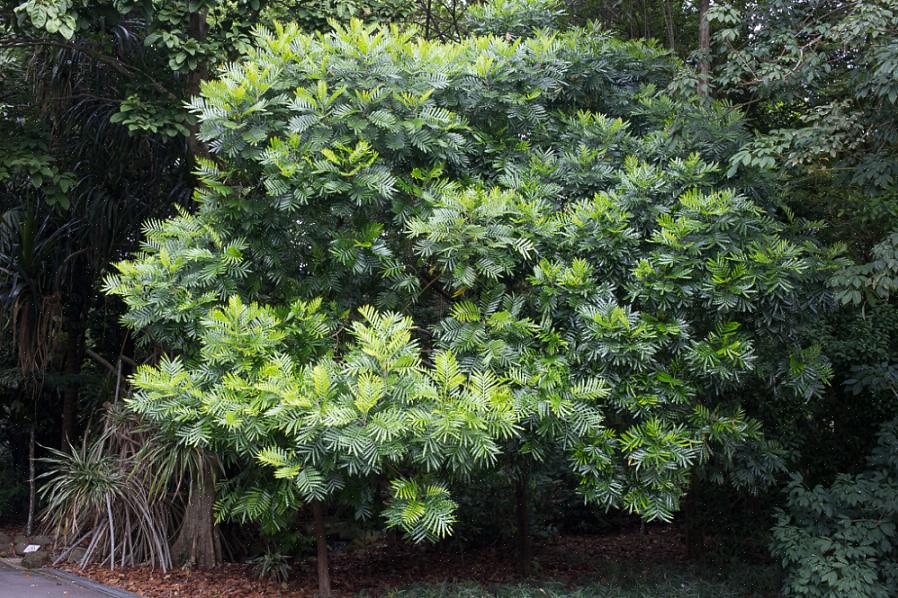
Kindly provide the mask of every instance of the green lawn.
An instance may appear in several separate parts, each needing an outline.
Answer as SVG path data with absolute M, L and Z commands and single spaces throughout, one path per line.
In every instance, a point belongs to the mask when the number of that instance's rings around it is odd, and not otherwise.
M 651 569 L 633 568 L 610 572 L 605 579 L 579 584 L 562 584 L 554 582 L 482 586 L 474 582 L 414 585 L 385 594 L 383 598 L 628 598 L 720 598 L 771 597 L 778 596 L 779 581 L 777 571 L 772 567 L 739 565 L 723 567 L 707 566 L 676 569 L 658 567 Z

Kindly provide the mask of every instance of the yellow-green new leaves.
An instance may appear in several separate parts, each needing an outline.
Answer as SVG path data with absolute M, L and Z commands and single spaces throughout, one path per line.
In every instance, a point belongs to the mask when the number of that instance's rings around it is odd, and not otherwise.
M 143 367 L 133 381 L 138 390 L 130 405 L 153 421 L 169 425 L 188 442 L 225 447 L 271 468 L 274 480 L 292 482 L 298 501 L 321 500 L 347 484 L 398 470 L 431 475 L 465 476 L 477 468 L 492 465 L 501 451 L 501 443 L 514 435 L 520 414 L 508 389 L 495 374 L 485 371 L 465 372 L 449 351 L 435 353 L 432 365 L 424 363 L 411 333 L 411 319 L 365 307 L 352 327 L 353 341 L 340 359 L 326 358 L 302 364 L 293 348 L 298 338 L 315 339 L 322 326 L 314 305 L 299 303 L 283 315 L 268 307 L 246 303 L 232 296 L 225 307 L 213 310 L 202 320 L 202 366 L 186 367 L 178 360 L 165 361 L 157 368 Z M 394 504 L 386 514 L 388 525 L 400 527 L 415 540 L 440 538 L 450 532 L 455 507 L 443 486 L 431 484 L 421 489 L 421 497 L 405 498 L 400 508 Z M 399 509 L 405 514 L 397 519 L 394 510 Z
M 370 372 L 363 372 L 357 379 L 356 383 L 351 387 L 351 391 L 354 397 L 354 405 L 362 416 L 367 415 L 370 410 L 377 405 L 378 401 L 383 397 L 385 390 L 385 383 L 384 379 Z
M 402 529 L 409 538 L 416 542 L 427 540 L 433 541 L 441 539 L 449 535 L 456 520 L 454 513 L 457 506 L 451 499 L 447 488 L 439 484 L 422 484 L 413 480 L 401 478 L 391 482 L 393 499 L 384 514 L 389 527 Z

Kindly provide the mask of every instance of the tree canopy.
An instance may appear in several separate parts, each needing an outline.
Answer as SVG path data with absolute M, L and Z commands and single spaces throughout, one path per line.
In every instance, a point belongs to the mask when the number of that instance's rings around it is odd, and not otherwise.
M 322 572 L 326 574 L 326 517 L 355 517 L 359 529 L 384 525 L 415 541 L 436 541 L 458 531 L 490 485 L 514 492 L 518 539 L 529 533 L 530 494 L 558 492 L 576 513 L 618 510 L 667 524 L 683 510 L 690 554 L 695 532 L 753 517 L 736 511 L 747 494 L 772 534 L 773 551 L 787 568 L 786 589 L 799 594 L 846 586 L 872 594 L 889 592 L 894 512 L 882 506 L 892 488 L 879 455 L 892 444 L 888 425 L 874 449 L 875 430 L 898 414 L 897 209 L 895 189 L 896 15 L 890 1 L 637 2 L 505 0 L 477 3 L 384 0 L 131 2 L 18 0 L 0 4 L 0 257 L 0 390 L 11 445 L 27 446 L 30 484 L 42 469 L 54 472 L 43 495 L 55 506 L 57 528 L 95 538 L 89 555 L 115 562 L 115 539 L 105 555 L 98 538 L 120 538 L 153 562 L 210 565 L 221 560 L 218 522 L 283 538 L 301 512 L 312 512 Z M 807 567 L 817 537 L 846 525 L 830 556 L 873 550 L 859 538 L 868 513 L 880 520 L 881 543 L 864 563 L 876 580 L 867 587 L 820 556 L 825 574 Z M 84 510 L 67 490 L 80 471 L 110 482 Z M 148 534 L 130 525 L 131 513 L 142 508 L 160 519 Z M 115 518 L 91 528 L 110 502 Z M 837 514 L 814 523 L 825 502 Z M 41 463 L 42 445 L 62 447 Z M 530 562 L 529 548 L 519 543 L 519 562 Z M 103 433 L 88 432 L 101 412 Z
M 195 212 L 148 224 L 142 252 L 106 280 L 107 292 L 122 296 L 129 307 L 126 322 L 170 346 L 177 356 L 138 371 L 131 406 L 192 446 L 219 447 L 274 468 L 275 489 L 245 488 L 219 502 L 222 515 L 270 517 L 270 512 L 339 494 L 365 480 L 368 493 L 348 492 L 353 501 L 374 499 L 373 475 L 391 478 L 393 500 L 384 517 L 417 539 L 444 535 L 451 525 L 451 507 L 443 486 L 414 481 L 441 471 L 458 477 L 493 464 L 511 440 L 538 462 L 550 450 L 564 450 L 586 501 L 609 508 L 622 507 L 651 519 L 671 519 L 694 468 L 719 451 L 730 463 L 745 441 L 761 439 L 757 422 L 746 416 L 733 391 L 801 353 L 801 338 L 789 325 L 827 300 L 816 283 L 832 258 L 801 235 L 747 178 L 730 180 L 719 164 L 737 149 L 743 125 L 724 104 L 708 103 L 693 92 L 667 92 L 676 68 L 662 50 L 637 42 L 621 42 L 590 26 L 511 39 L 487 35 L 450 43 L 420 40 L 399 27 L 376 29 L 354 21 L 326 35 L 306 35 L 293 25 L 258 31 L 253 56 L 224 70 L 191 105 L 213 158 L 203 162 Z M 247 502 L 241 492 L 266 495 L 264 501 Z

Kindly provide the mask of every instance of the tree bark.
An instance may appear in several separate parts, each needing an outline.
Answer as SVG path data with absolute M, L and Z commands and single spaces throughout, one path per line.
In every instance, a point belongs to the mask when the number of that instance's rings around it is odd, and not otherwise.
M 171 549 L 172 559 L 175 564 L 185 566 L 212 567 L 221 563 L 221 543 L 217 527 L 214 522 L 213 510 L 215 498 L 215 479 L 212 462 L 204 460 L 202 470 L 190 483 L 188 502 L 181 527 Z
M 77 322 L 71 322 L 66 335 L 64 354 L 64 372 L 66 379 L 62 395 L 62 416 L 61 447 L 64 451 L 75 436 L 75 427 L 77 416 L 77 406 L 81 383 L 78 378 L 81 374 L 81 370 L 86 353 L 85 338 L 85 327 L 83 323 L 83 314 L 79 314 Z
M 709 92 L 710 76 L 710 26 L 707 15 L 710 4 L 710 0 L 699 0 L 698 11 L 699 9 L 698 36 L 698 49 L 700 54 L 699 69 L 700 73 L 698 93 L 702 96 L 708 96 Z
M 515 483 L 516 511 L 516 524 L 517 572 L 524 577 L 529 577 L 531 573 L 532 551 L 530 528 L 529 489 L 529 477 L 523 473 L 517 479 Z
M 33 526 L 36 507 L 35 447 L 35 423 L 32 419 L 29 435 L 29 499 L 27 519 L 25 531 L 25 536 L 30 536 L 33 532 Z
M 328 556 L 328 551 L 322 502 L 320 501 L 312 501 L 311 508 L 313 519 L 313 525 L 317 551 L 317 570 L 319 590 L 319 595 L 323 598 L 327 598 L 331 596 L 331 583 L 329 571 Z
M 205 41 L 208 35 L 207 8 L 191 13 L 187 30 L 188 37 L 201 43 Z M 187 79 L 187 95 L 191 98 L 200 94 L 202 80 L 208 79 L 208 65 L 205 59 L 198 64 L 197 68 L 190 72 Z M 194 161 L 198 158 L 210 158 L 208 146 L 197 138 L 198 126 L 194 124 L 190 126 L 191 132 L 187 140 L 189 152 Z
M 666 28 L 669 49 L 674 52 L 676 51 L 676 39 L 671 5 L 670 0 L 664 0 L 663 10 Z

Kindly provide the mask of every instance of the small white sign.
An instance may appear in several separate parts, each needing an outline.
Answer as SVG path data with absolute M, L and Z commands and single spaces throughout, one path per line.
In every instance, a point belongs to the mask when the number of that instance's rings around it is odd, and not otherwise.
M 40 549 L 40 545 L 32 544 L 26 547 L 23 552 L 27 554 L 28 553 L 36 552 Z

